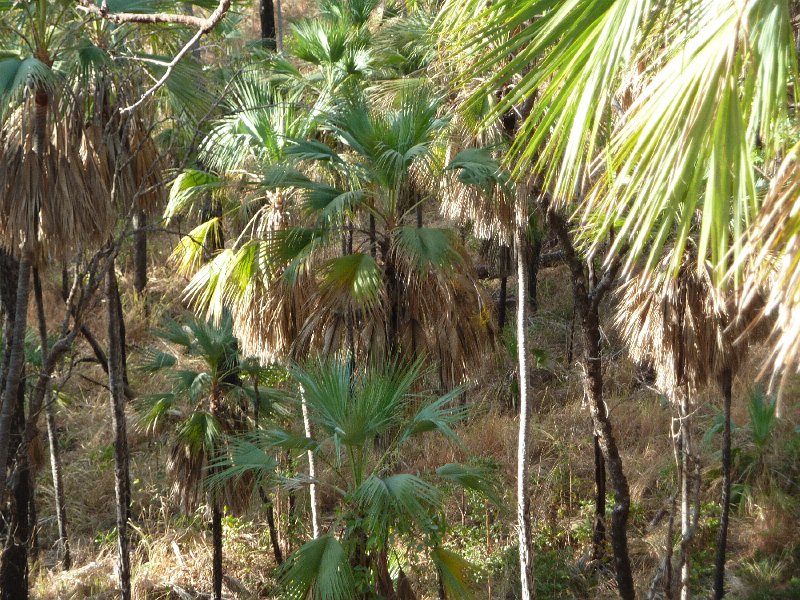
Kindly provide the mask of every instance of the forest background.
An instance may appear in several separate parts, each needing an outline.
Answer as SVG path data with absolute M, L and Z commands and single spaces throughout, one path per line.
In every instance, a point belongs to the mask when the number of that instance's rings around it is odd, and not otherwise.
M 800 596 L 800 421 L 797 401 L 799 130 L 796 111 L 800 9 L 788 0 L 379 1 L 349 0 L 172 3 L 155 0 L 0 1 L 0 307 L 3 318 L 0 418 L 0 598 L 613 598 L 795 598 Z

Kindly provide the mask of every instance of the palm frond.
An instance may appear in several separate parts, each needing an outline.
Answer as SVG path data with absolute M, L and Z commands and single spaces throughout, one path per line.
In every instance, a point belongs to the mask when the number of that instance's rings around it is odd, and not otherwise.
M 340 542 L 333 535 L 324 535 L 306 543 L 290 556 L 281 570 L 280 579 L 282 597 L 292 600 L 348 600 L 354 597 L 354 578 L 346 552 Z
M 466 600 L 474 598 L 474 579 L 478 571 L 477 567 L 456 553 L 438 545 L 431 553 L 431 558 L 439 572 L 443 586 L 449 598 Z

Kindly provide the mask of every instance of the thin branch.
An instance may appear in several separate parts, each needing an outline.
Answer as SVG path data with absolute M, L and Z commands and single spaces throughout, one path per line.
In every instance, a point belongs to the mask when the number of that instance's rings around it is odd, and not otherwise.
M 164 85 L 176 66 L 192 49 L 201 37 L 211 31 L 220 23 L 231 7 L 231 0 L 221 0 L 215 10 L 206 18 L 196 17 L 192 15 L 186 15 L 167 13 L 144 14 L 117 12 L 109 13 L 104 2 L 101 6 L 97 6 L 92 0 L 78 0 L 80 9 L 117 24 L 126 23 L 152 24 L 161 23 L 172 23 L 197 28 L 197 32 L 192 37 L 175 56 L 170 62 L 165 64 L 165 72 L 135 103 L 122 109 L 121 114 L 132 112 L 142 104 Z

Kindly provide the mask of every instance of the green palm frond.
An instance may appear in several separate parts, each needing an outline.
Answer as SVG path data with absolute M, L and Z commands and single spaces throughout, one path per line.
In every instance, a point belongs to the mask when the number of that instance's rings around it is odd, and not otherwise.
M 164 393 L 145 396 L 137 399 L 137 410 L 140 414 L 138 421 L 139 427 L 146 432 L 154 434 L 164 429 L 167 422 L 172 419 L 178 419 L 182 414 L 174 408 L 176 398 L 174 394 L 170 393 Z
M 399 524 L 411 532 L 415 527 L 421 532 L 428 535 L 435 535 L 437 526 L 435 516 L 440 508 L 441 496 L 436 488 L 415 475 L 407 474 L 397 474 L 382 478 L 373 474 L 354 492 L 355 501 L 366 515 L 370 531 L 382 538 L 387 533 L 390 526 Z
M 456 404 L 456 400 L 464 392 L 463 388 L 456 388 L 433 402 L 425 405 L 411 417 L 400 439 L 401 443 L 414 436 L 425 432 L 437 431 L 456 444 L 462 446 L 457 435 L 451 427 L 465 419 L 469 412 L 469 406 L 462 404 Z
M 202 223 L 183 236 L 170 255 L 170 259 L 175 265 L 177 273 L 183 276 L 192 275 L 207 259 L 209 252 L 209 248 L 218 247 L 222 236 L 222 223 L 220 218 L 214 217 Z
M 344 22 L 353 27 L 358 27 L 366 25 L 379 3 L 379 0 L 319 0 L 318 7 L 321 16 L 328 20 L 336 22 Z
M 0 112 L 0 119 L 6 119 L 10 102 L 19 99 L 27 87 L 34 84 L 50 88 L 55 84 L 55 76 L 48 66 L 36 58 L 22 58 L 17 55 L 0 52 L 0 99 L 2 106 Z
M 482 467 L 450 463 L 437 468 L 436 472 L 438 476 L 450 483 L 466 489 L 477 491 L 492 502 L 497 506 L 502 507 L 503 503 L 498 492 L 498 487 L 495 474 L 488 468 Z
M 448 229 L 417 227 L 401 227 L 396 230 L 395 244 L 398 250 L 410 263 L 417 270 L 423 272 L 431 268 L 442 271 L 450 270 L 462 263 L 463 259 L 461 254 L 456 249 L 457 238 L 452 230 Z
M 469 600 L 475 597 L 474 587 L 475 575 L 480 571 L 477 567 L 456 553 L 438 545 L 431 553 L 431 558 L 439 572 L 443 586 L 449 598 L 456 600 Z
M 355 305 L 369 308 L 378 300 L 382 281 L 380 269 L 374 258 L 368 254 L 355 253 L 332 259 L 326 262 L 321 271 L 320 290 L 324 293 L 343 293 L 353 300 Z
M 142 351 L 142 359 L 139 363 L 137 368 L 146 373 L 155 373 L 164 369 L 168 369 L 176 365 L 177 359 L 173 354 L 149 348 Z
M 460 151 L 444 169 L 458 171 L 458 180 L 467 185 L 477 185 L 489 194 L 496 184 L 504 188 L 510 185 L 510 176 L 500 165 L 498 161 L 492 157 L 491 152 L 485 148 L 470 148 Z
M 164 211 L 167 226 L 176 216 L 185 214 L 193 208 L 200 202 L 205 202 L 208 194 L 216 193 L 225 186 L 219 176 L 206 171 L 194 169 L 189 169 L 180 173 L 173 182 L 170 188 L 167 205 Z
M 290 600 L 348 600 L 354 597 L 354 578 L 350 565 L 348 556 L 340 542 L 333 535 L 324 535 L 308 542 L 291 555 L 281 570 L 280 577 L 283 598 Z
M 267 484 L 274 474 L 278 464 L 274 454 L 269 453 L 246 438 L 234 437 L 228 440 L 227 452 L 210 461 L 209 468 L 212 473 L 208 478 L 208 485 L 212 488 L 222 488 L 232 480 L 239 480 L 245 477 L 251 482 L 251 476 L 255 488 Z
M 212 457 L 224 438 L 218 419 L 208 412 L 199 410 L 193 412 L 189 417 L 179 424 L 176 433 L 178 442 L 189 454 L 198 455 L 203 455 L 207 458 Z

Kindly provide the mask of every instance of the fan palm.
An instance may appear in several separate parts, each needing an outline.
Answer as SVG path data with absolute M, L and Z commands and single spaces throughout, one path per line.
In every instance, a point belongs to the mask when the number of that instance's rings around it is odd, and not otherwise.
M 438 103 L 428 97 L 404 98 L 397 108 L 384 112 L 362 103 L 347 104 L 329 117 L 326 128 L 338 148 L 311 140 L 298 140 L 284 153 L 318 178 L 314 180 L 292 168 L 275 166 L 263 170 L 263 185 L 275 189 L 281 198 L 294 198 L 294 210 L 283 210 L 282 223 L 300 222 L 287 227 L 254 222 L 250 239 L 243 237 L 238 248 L 225 250 L 196 274 L 186 290 L 200 308 L 218 316 L 225 305 L 232 305 L 236 329 L 246 350 L 268 362 L 315 347 L 323 350 L 348 349 L 364 355 L 400 348 L 428 352 L 442 362 L 444 382 L 460 382 L 472 365 L 480 364 L 482 342 L 491 339 L 491 330 L 481 317 L 486 301 L 469 274 L 468 259 L 454 236 L 444 229 L 414 226 L 409 222 L 437 188 L 431 184 L 442 173 L 436 144 L 447 122 L 437 117 Z
M 449 598 L 472 598 L 468 579 L 470 564 L 441 546 L 447 529 L 442 508 L 443 483 L 474 489 L 494 499 L 490 474 L 478 468 L 454 464 L 443 465 L 433 472 L 417 474 L 403 473 L 392 457 L 423 435 L 438 435 L 459 444 L 452 426 L 466 416 L 466 407 L 457 403 L 458 389 L 438 398 L 417 391 L 427 370 L 421 358 L 409 365 L 396 360 L 352 371 L 348 362 L 312 361 L 308 366 L 289 369 L 296 383 L 294 390 L 273 392 L 298 405 L 301 398 L 307 404 L 314 434 L 310 437 L 284 430 L 259 431 L 233 442 L 233 451 L 218 478 L 224 480 L 248 470 L 268 473 L 271 463 L 262 468 L 252 458 L 259 447 L 265 457 L 275 447 L 285 447 L 294 452 L 311 448 L 326 468 L 314 481 L 335 497 L 336 508 L 332 522 L 325 518 L 325 533 L 302 546 L 289 557 L 281 572 L 282 598 L 324 597 L 337 599 L 371 597 L 375 594 L 393 598 L 396 589 L 388 570 L 388 556 L 408 542 L 423 543 L 440 573 Z M 401 568 L 397 586 L 405 578 Z
M 182 322 L 169 320 L 154 335 L 182 350 L 181 356 L 162 350 L 150 349 L 139 368 L 148 373 L 167 371 L 171 377 L 172 385 L 169 391 L 142 399 L 140 423 L 150 431 L 172 430 L 174 438 L 168 469 L 174 479 L 172 491 L 180 506 L 185 512 L 193 512 L 206 496 L 211 507 L 214 540 L 213 579 L 214 598 L 221 598 L 222 569 L 222 517 L 223 505 L 236 512 L 243 509 L 251 493 L 252 479 L 246 478 L 233 481 L 223 487 L 211 489 L 208 485 L 208 475 L 214 472 L 211 462 L 225 452 L 227 435 L 248 429 L 246 406 L 254 395 L 241 379 L 238 343 L 232 332 L 232 319 L 226 314 L 217 326 L 188 315 Z M 179 368 L 179 361 L 186 363 L 185 368 Z

